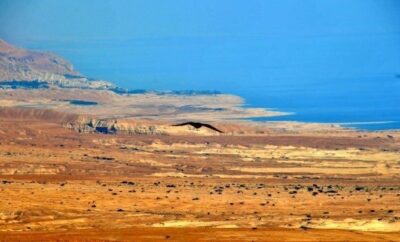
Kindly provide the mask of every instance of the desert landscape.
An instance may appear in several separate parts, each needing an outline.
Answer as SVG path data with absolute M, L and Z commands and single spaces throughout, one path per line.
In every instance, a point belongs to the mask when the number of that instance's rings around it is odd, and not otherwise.
M 373 132 L 355 130 L 332 124 L 289 122 L 252 122 L 247 118 L 283 115 L 287 113 L 261 108 L 246 108 L 241 97 L 225 94 L 186 94 L 149 92 L 141 93 L 122 91 L 106 81 L 91 80 L 74 71 L 72 65 L 56 56 L 20 49 L 0 41 L 1 56 L 0 128 L 0 241 L 400 241 L 400 133 L 396 130 Z M 9 81 L 20 78 L 25 81 Z
M 286 241 L 346 241 L 350 239 L 358 241 L 399 241 L 400 215 L 400 185 L 400 143 L 397 132 L 360 132 L 349 130 L 290 132 L 265 128 L 266 134 L 252 133 L 251 126 L 240 134 L 228 134 L 211 131 L 199 133 L 194 128 L 171 126 L 170 134 L 107 134 L 96 132 L 81 133 L 63 125 L 80 119 L 73 115 L 47 110 L 12 108 L 2 108 L 0 121 L 1 225 L 0 239 L 4 241 L 43 241 L 47 240 L 70 241 L 165 241 L 206 241 L 210 239 L 225 241 L 282 241 L 283 233 Z M 221 131 L 229 130 L 229 123 L 215 124 Z M 142 120 L 140 127 L 151 125 Z

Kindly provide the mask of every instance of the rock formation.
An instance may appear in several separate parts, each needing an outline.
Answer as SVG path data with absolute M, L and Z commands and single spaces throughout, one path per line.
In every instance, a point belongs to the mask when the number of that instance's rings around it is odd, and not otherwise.
M 15 47 L 0 39 L 0 84 L 13 81 L 34 82 L 45 83 L 49 86 L 72 88 L 108 89 L 115 88 L 112 84 L 108 82 L 99 80 L 93 80 L 85 77 L 74 69 L 71 63 L 64 59 L 52 53 L 33 51 Z

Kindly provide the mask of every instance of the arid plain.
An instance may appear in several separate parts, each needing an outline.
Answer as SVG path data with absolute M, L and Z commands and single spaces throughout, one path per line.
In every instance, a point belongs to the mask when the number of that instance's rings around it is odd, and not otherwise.
M 78 116 L 54 111 L 22 108 L 2 108 L 0 123 L 0 169 L 1 177 L 0 190 L 0 239 L 4 241 L 43 241 L 47 240 L 70 241 L 105 241 L 109 240 L 134 241 L 216 241 L 400 241 L 400 141 L 397 132 L 361 132 L 341 129 L 321 130 L 316 128 L 284 130 L 266 127 L 261 131 L 248 124 L 212 123 L 222 131 L 242 128 L 240 134 L 209 131 L 202 127 L 200 132 L 193 127 L 164 125 L 164 130 L 172 129 L 171 134 L 105 134 L 97 132 L 79 132 L 66 124 L 73 122 L 81 122 Z M 158 126 L 148 121 L 142 120 L 140 126 Z

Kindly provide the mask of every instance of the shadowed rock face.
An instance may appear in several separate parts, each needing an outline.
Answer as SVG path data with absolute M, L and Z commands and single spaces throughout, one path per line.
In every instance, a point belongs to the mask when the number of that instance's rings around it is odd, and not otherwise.
M 32 51 L 13 46 L 0 39 L 0 84 L 4 81 L 36 81 L 48 83 L 51 86 L 66 87 L 89 88 L 93 88 L 104 89 L 114 87 L 110 83 L 103 81 L 92 81 L 85 77 L 73 68 L 72 64 L 66 60 L 52 53 Z
M 200 127 L 205 127 L 212 130 L 216 131 L 220 133 L 222 133 L 224 132 L 220 130 L 211 125 L 203 123 L 195 122 L 184 122 L 186 123 L 177 124 L 172 126 L 191 126 L 197 129 L 202 128 Z
M 95 127 L 95 131 L 101 133 L 107 134 L 111 133 L 108 127 Z

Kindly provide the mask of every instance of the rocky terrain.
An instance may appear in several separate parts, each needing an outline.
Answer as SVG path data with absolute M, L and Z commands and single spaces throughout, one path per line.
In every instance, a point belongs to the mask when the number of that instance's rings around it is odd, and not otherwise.
M 112 88 L 112 84 L 105 81 L 93 80 L 85 77 L 74 69 L 71 63 L 60 57 L 52 53 L 46 53 L 28 50 L 13 46 L 0 39 L 0 84 L 12 86 L 13 85 L 18 85 L 18 83 L 12 83 L 12 81 L 22 82 L 20 81 L 45 83 L 49 86 L 53 86 L 71 88 L 71 87 L 82 88 L 107 89 Z

